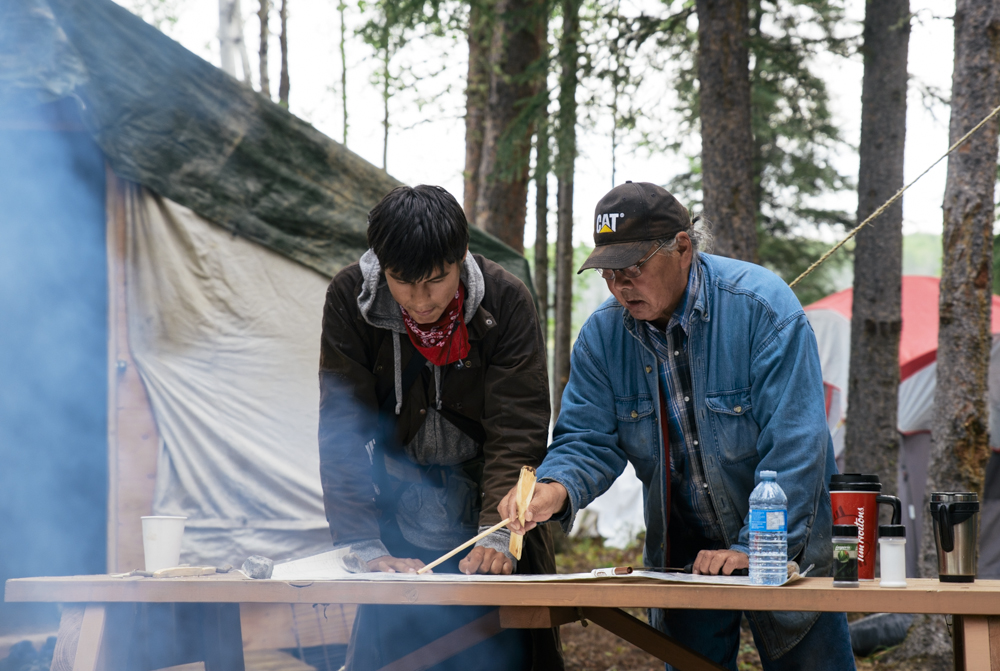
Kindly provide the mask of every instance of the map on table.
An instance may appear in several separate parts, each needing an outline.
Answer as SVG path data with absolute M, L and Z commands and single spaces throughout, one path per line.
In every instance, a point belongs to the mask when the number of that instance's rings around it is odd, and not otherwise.
M 750 578 L 745 576 L 715 576 L 636 570 L 630 574 L 613 576 L 596 576 L 590 573 L 552 574 L 472 575 L 449 573 L 428 573 L 420 575 L 412 573 L 352 572 L 347 569 L 347 565 L 357 565 L 352 561 L 344 561 L 345 554 L 341 549 L 274 565 L 271 579 L 289 581 L 347 580 L 389 582 L 510 582 L 514 583 L 535 582 L 599 582 L 640 583 L 659 582 L 751 586 Z M 782 585 L 787 585 L 803 577 L 807 570 L 801 574 L 796 571 Z

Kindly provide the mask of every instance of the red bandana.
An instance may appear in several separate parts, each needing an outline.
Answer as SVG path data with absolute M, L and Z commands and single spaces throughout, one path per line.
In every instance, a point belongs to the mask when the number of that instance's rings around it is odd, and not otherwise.
M 464 286 L 460 283 L 453 300 L 449 303 L 439 320 L 429 325 L 419 325 L 410 317 L 404 308 L 400 306 L 401 311 L 408 335 L 412 343 L 423 356 L 434 365 L 441 366 L 455 362 L 466 357 L 471 348 L 469 341 L 467 328 L 463 316 L 463 308 L 465 293 Z

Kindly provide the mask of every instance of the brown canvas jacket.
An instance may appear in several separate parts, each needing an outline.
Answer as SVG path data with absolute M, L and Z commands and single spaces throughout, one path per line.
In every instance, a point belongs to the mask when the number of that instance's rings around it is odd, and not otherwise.
M 478 423 L 484 429 L 481 526 L 501 521 L 496 509 L 501 499 L 515 485 L 522 465 L 538 466 L 545 455 L 550 414 L 544 345 L 533 300 L 522 282 L 493 261 L 473 255 L 484 275 L 485 291 L 481 304 L 468 325 L 471 351 L 462 362 L 442 368 L 442 409 Z M 335 547 L 380 538 L 368 444 L 376 437 L 379 400 L 392 393 L 394 383 L 393 332 L 367 324 L 357 304 L 364 278 L 357 262 L 340 271 L 328 287 L 324 311 L 320 363 L 320 467 L 326 512 Z M 419 429 L 429 407 L 436 402 L 433 373 L 427 367 L 405 395 L 396 428 L 400 444 L 409 444 Z M 405 334 L 401 339 L 401 365 L 404 370 L 415 350 Z

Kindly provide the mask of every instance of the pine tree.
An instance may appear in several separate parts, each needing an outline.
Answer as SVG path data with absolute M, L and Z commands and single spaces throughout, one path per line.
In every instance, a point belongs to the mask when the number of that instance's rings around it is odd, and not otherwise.
M 943 262 L 939 301 L 939 327 L 935 405 L 924 507 L 927 511 L 930 494 L 935 491 L 974 491 L 982 495 L 985 463 L 989 453 L 988 432 L 987 385 L 990 351 L 992 236 L 1000 122 L 995 118 L 949 156 L 944 201 Z M 993 3 L 957 0 L 954 21 L 954 56 L 949 143 L 953 145 L 1000 104 L 1000 24 Z M 952 669 L 953 647 L 943 616 L 917 615 L 906 641 L 892 656 L 902 669 Z M 938 570 L 931 515 L 924 515 L 917 567 L 922 577 L 934 577 Z
M 712 223 L 715 236 L 715 253 L 752 262 L 757 260 L 756 210 L 753 195 L 753 140 L 751 124 L 748 40 L 749 9 L 747 0 L 698 0 L 696 4 L 698 19 L 698 73 L 701 117 L 703 213 Z
M 549 296 L 548 286 L 549 276 L 548 231 L 548 179 L 551 171 L 550 138 L 547 82 L 545 76 L 549 72 L 546 66 L 541 75 L 543 104 L 539 111 L 536 134 L 536 163 L 534 179 L 536 187 L 535 218 L 536 222 L 534 260 L 534 281 L 543 333 L 543 338 L 547 341 L 549 336 L 548 329 Z M 549 44 L 547 38 L 543 42 L 543 58 L 548 59 Z
M 897 423 L 899 372 L 898 358 L 901 327 L 902 204 L 901 200 L 856 236 L 848 402 L 849 406 L 845 442 L 846 471 L 879 474 L 884 493 L 894 494 L 896 490 L 899 438 Z M 909 36 L 909 0 L 869 0 L 866 5 L 863 48 L 864 68 L 857 219 L 861 223 L 903 186 L 904 143 L 906 127 L 907 63 Z
M 818 207 L 815 199 L 822 194 L 840 193 L 851 187 L 851 180 L 838 172 L 829 162 L 830 153 L 843 142 L 829 110 L 829 97 L 823 79 L 813 71 L 812 59 L 824 51 L 847 57 L 852 41 L 836 35 L 835 27 L 843 20 L 841 0 L 816 0 L 805 3 L 792 0 L 749 0 L 748 50 L 753 150 L 752 171 L 759 261 L 790 282 L 829 246 L 803 233 L 824 224 L 842 228 L 854 219 L 841 209 Z M 652 40 L 657 47 L 648 63 L 650 67 L 670 71 L 670 84 L 680 100 L 675 112 L 681 116 L 676 131 L 663 135 L 645 134 L 641 140 L 646 147 L 669 151 L 686 152 L 686 139 L 700 132 L 702 107 L 697 75 L 698 33 L 692 26 L 694 3 L 677 1 L 668 3 L 666 16 L 643 15 L 633 18 L 629 38 L 635 50 Z M 845 256 L 835 256 L 794 289 L 804 305 L 833 291 L 832 278 L 845 262 Z M 697 210 L 702 200 L 702 163 L 700 155 L 690 155 L 690 171 L 676 176 L 666 185 L 680 200 Z
M 518 251 L 523 251 L 523 245 L 530 150 L 536 114 L 542 36 L 547 28 L 547 3 L 543 0 L 497 0 L 494 9 L 493 31 L 488 56 L 489 86 L 482 131 L 483 136 L 474 219 L 475 225 L 494 235 Z
M 464 180 L 464 209 L 471 222 L 474 218 L 476 202 L 478 198 L 480 164 L 482 160 L 484 115 L 489 89 L 489 65 L 488 58 L 489 46 L 492 39 L 491 14 L 490 8 L 484 0 L 470 0 L 467 36 L 469 58 L 466 82 L 466 146 Z
M 555 166 L 557 181 L 556 301 L 555 312 L 553 399 L 553 420 L 557 419 L 561 408 L 561 396 L 569 378 L 572 318 L 573 244 L 573 198 L 575 161 L 577 153 L 576 136 L 577 114 L 576 94 L 579 79 L 578 66 L 580 37 L 579 28 L 580 0 L 561 0 L 562 32 L 559 43 L 559 104 L 557 134 L 557 154 Z

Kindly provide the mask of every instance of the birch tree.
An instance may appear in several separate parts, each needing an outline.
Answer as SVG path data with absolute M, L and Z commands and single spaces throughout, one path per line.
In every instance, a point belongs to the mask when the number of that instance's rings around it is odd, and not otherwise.
M 899 444 L 897 421 L 899 374 L 898 356 L 901 327 L 902 204 L 900 200 L 856 236 L 848 400 L 850 404 L 845 437 L 846 471 L 879 474 L 885 493 L 895 493 Z M 863 221 L 903 186 L 904 145 L 906 126 L 907 60 L 910 27 L 909 0 L 867 0 L 863 37 L 864 75 L 862 89 L 862 111 L 857 221 Z
M 270 84 L 268 70 L 268 52 L 270 0 L 260 0 L 258 15 L 260 27 L 259 65 L 260 89 L 261 93 L 270 99 Z
M 222 69 L 232 76 L 236 78 L 236 58 L 240 59 L 244 83 L 250 84 L 251 80 L 249 60 L 244 39 L 242 14 L 239 0 L 219 0 L 219 25 L 220 61 Z
M 279 42 L 281 63 L 278 94 L 279 96 L 279 104 L 287 109 L 289 102 L 289 98 L 290 84 L 288 66 L 288 33 L 287 29 L 288 9 L 287 4 L 288 0 L 282 0 L 281 7 L 279 13 L 280 27 Z
M 347 147 L 348 129 L 347 83 L 346 40 L 346 23 L 345 19 L 346 9 L 346 3 L 342 0 L 338 5 L 340 25 L 339 49 L 341 61 L 341 97 L 343 126 L 342 143 Z

